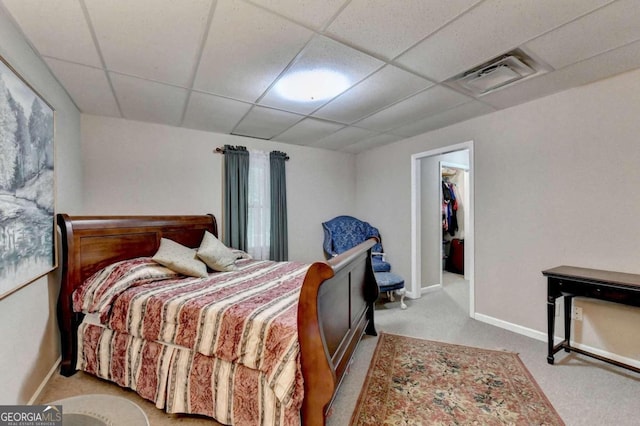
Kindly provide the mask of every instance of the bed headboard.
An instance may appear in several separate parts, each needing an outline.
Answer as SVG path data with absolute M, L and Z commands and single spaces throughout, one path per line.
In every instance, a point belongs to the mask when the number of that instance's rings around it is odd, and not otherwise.
M 161 238 L 168 238 L 187 246 L 195 248 L 199 246 L 205 231 L 209 231 L 217 237 L 218 233 L 216 218 L 212 215 L 186 216 L 77 216 L 73 217 L 66 214 L 57 214 L 57 221 L 61 234 L 62 258 L 61 285 L 58 303 L 58 318 L 62 341 L 62 373 L 68 375 L 75 371 L 75 335 L 78 318 L 72 311 L 71 296 L 74 290 L 95 272 L 110 264 L 121 260 L 154 255 L 159 247 Z
M 190 247 L 198 247 L 206 230 L 217 236 L 217 224 L 213 215 L 191 216 L 80 216 L 72 217 L 66 214 L 57 214 L 57 220 L 62 236 L 62 249 L 63 281 L 66 274 L 73 289 L 98 270 L 114 262 L 137 257 L 153 256 L 158 249 L 162 236 Z M 64 267 L 68 268 L 65 275 Z

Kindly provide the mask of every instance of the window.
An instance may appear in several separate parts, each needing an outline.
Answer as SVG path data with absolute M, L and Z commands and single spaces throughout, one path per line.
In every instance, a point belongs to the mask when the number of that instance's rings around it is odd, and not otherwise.
M 247 252 L 256 259 L 268 259 L 269 255 L 271 239 L 270 236 L 270 229 L 271 225 L 270 218 L 271 205 L 270 200 L 270 168 L 269 153 L 261 151 L 256 151 L 250 150 L 249 155 L 248 205 L 247 242 Z
M 219 148 L 215 151 L 224 153 L 224 241 L 227 246 L 246 251 L 257 259 L 269 259 L 279 261 L 288 260 L 287 200 L 286 193 L 286 170 L 285 163 L 289 158 L 284 152 L 276 151 L 269 153 L 258 151 L 249 151 L 243 146 L 225 145 L 223 149 Z

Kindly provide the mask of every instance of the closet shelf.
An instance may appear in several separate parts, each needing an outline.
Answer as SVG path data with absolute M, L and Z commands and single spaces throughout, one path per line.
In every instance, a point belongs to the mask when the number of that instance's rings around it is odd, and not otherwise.
M 457 173 L 457 171 L 453 169 L 443 168 L 442 167 L 441 175 L 447 177 L 455 176 Z

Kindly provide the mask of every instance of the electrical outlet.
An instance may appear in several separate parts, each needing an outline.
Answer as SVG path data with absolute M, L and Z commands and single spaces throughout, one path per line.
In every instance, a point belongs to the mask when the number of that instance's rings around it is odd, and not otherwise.
M 572 319 L 579 321 L 582 321 L 583 318 L 582 309 L 581 307 L 575 307 L 574 305 L 572 313 Z

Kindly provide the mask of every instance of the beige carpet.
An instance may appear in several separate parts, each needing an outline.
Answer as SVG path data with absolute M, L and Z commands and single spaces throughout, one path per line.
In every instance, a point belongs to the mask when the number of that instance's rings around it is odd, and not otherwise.
M 420 299 L 407 301 L 409 308 L 403 311 L 398 309 L 398 302 L 379 305 L 376 311 L 376 323 L 378 331 L 490 349 L 506 350 L 517 353 L 568 426 L 637 426 L 640 415 L 640 405 L 637 400 L 640 375 L 588 358 L 572 354 L 565 354 L 556 360 L 556 365 L 551 366 L 546 363 L 546 342 L 532 339 L 468 318 L 468 283 L 454 274 L 444 273 L 446 286 L 443 290 L 426 294 Z M 173 416 L 167 414 L 133 392 L 82 373 L 66 378 L 55 373 L 35 403 L 39 404 L 75 395 L 94 393 L 103 393 L 126 397 L 140 406 L 146 412 L 151 426 L 180 425 L 212 426 L 218 424 L 210 419 L 187 416 Z M 378 339 L 367 335 L 360 344 L 354 360 L 334 402 L 332 414 L 327 420 L 327 426 L 345 426 L 349 423 L 366 376 Z M 525 302 L 541 304 L 540 313 L 544 316 L 545 300 Z

